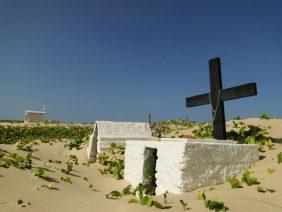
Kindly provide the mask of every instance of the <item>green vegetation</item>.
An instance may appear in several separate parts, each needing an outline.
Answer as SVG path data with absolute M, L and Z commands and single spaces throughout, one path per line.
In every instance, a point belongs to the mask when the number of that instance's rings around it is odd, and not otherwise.
M 24 123 L 24 121 L 22 120 L 17 120 L 3 119 L 5 120 L 0 120 L 0 123 Z
M 249 186 L 257 184 L 260 184 L 260 182 L 258 182 L 257 178 L 252 176 L 251 177 L 251 172 L 247 170 L 243 173 L 242 180 L 242 182 L 248 185 Z
M 183 130 L 192 128 L 195 123 L 196 122 L 192 122 L 183 120 L 169 120 L 165 121 L 152 123 L 151 127 L 153 132 L 153 134 L 160 133 L 162 134 L 160 135 L 167 134 L 168 134 L 175 130 Z
M 276 171 L 272 168 L 268 168 L 267 171 L 269 174 L 272 174 Z
M 91 184 L 87 187 L 93 191 L 98 191 L 96 188 L 96 186 L 92 184 Z
M 36 169 L 32 169 L 32 171 L 31 171 L 34 176 L 39 176 L 37 177 L 43 178 L 43 179 L 48 177 L 48 173 L 45 169 L 41 168 L 34 168 Z
M 57 160 L 55 160 L 49 159 L 48 162 L 51 163 L 61 164 L 62 162 L 63 161 Z
M 0 144 L 13 144 L 19 141 L 23 142 L 24 141 L 28 141 L 28 142 L 36 140 L 40 140 L 43 142 L 47 142 L 51 140 L 59 140 L 66 139 L 75 140 L 79 140 L 89 135 L 93 130 L 91 126 L 84 126 L 86 125 L 78 126 L 74 125 L 56 126 L 46 126 L 28 125 L 26 126 L 0 126 Z
M 180 203 L 181 204 L 184 211 L 187 210 L 191 209 L 188 207 L 188 203 L 184 202 L 181 198 Z
M 266 188 L 260 187 L 262 186 L 257 186 L 257 191 L 262 193 L 271 192 L 269 193 L 273 193 L 276 191 L 274 189 Z
M 17 202 L 18 205 L 21 205 L 23 202 L 22 198 L 21 200 L 20 198 Z
M 212 124 L 210 123 L 202 123 L 198 125 L 198 128 L 193 131 L 195 137 L 198 138 L 202 138 L 200 139 L 207 138 L 213 138 L 212 132 L 213 128 Z
M 27 144 L 24 142 L 19 142 L 17 145 L 17 149 L 22 151 L 33 152 L 33 148 L 32 150 L 33 143 L 29 144 Z
M 242 186 L 240 182 L 237 178 L 233 177 L 228 180 L 228 181 L 230 184 L 232 188 L 232 189 L 241 188 L 242 188 Z
M 121 192 L 114 190 L 105 195 L 107 199 L 118 199 L 126 195 L 131 195 L 138 196 L 138 199 L 130 199 L 128 202 L 129 204 L 134 203 L 144 206 L 152 207 L 153 206 L 157 208 L 162 209 L 170 208 L 171 207 L 167 206 L 167 193 L 164 194 L 164 203 L 162 204 L 156 201 L 154 201 L 152 196 L 147 194 L 145 186 L 141 184 L 139 184 L 132 192 L 130 191 L 131 187 L 131 185 L 129 185 L 122 190 L 124 191 Z
M 76 164 L 74 165 L 79 165 L 78 161 L 78 157 L 77 159 L 76 155 L 69 155 L 69 163 Z
M 123 179 L 124 169 L 124 147 L 116 145 L 115 143 L 112 143 L 109 148 L 109 149 L 108 153 L 104 153 L 104 152 L 97 155 L 97 161 L 100 165 L 104 166 L 104 168 L 99 170 L 101 174 L 105 174 L 110 173 L 115 179 L 120 180 L 118 179 Z
M 26 157 L 25 158 L 16 154 L 17 153 L 10 153 L 6 151 L 0 149 L 0 167 L 7 168 L 8 168 L 11 166 L 16 167 L 14 168 L 25 169 L 31 169 L 32 165 L 32 154 L 31 152 L 27 153 Z
M 72 184 L 71 178 L 67 176 L 65 177 L 61 177 L 60 179 L 65 182 Z
M 132 194 L 135 195 L 136 195 L 140 198 L 138 199 L 131 199 L 127 202 L 130 203 L 134 203 L 142 205 L 142 206 L 153 207 L 153 206 L 160 209 L 167 209 L 171 207 L 167 206 L 167 194 L 168 193 L 164 194 L 164 203 L 162 204 L 157 201 L 153 200 L 153 198 L 152 196 L 147 194 L 145 186 L 141 184 L 139 184 L 136 188 Z
M 81 148 L 81 144 L 88 141 L 89 139 L 89 137 L 87 136 L 83 136 L 85 137 L 81 137 L 73 141 L 72 141 L 65 145 L 65 147 L 66 147 L 70 150 L 74 149 L 75 148 L 76 150 L 80 150 Z
M 278 164 L 282 163 L 282 152 L 279 152 L 277 156 L 277 158 Z
M 145 167 L 144 172 L 144 176 L 143 176 L 145 180 L 150 182 L 151 181 L 153 180 L 155 174 L 155 170 L 154 167 L 151 166 L 151 164 L 147 164 Z
M 216 198 L 212 200 L 208 200 L 206 197 L 205 193 L 203 191 L 203 193 L 198 195 L 198 200 L 200 200 L 204 201 L 205 207 L 209 209 L 210 210 L 221 211 L 223 212 L 228 210 L 228 207 L 225 206 L 224 203 L 217 198 Z
M 69 163 L 68 162 L 67 167 L 66 169 L 61 169 L 62 172 L 66 174 L 70 174 L 70 173 L 73 169 L 73 164 Z
M 235 140 L 239 142 L 239 143 L 254 144 L 259 144 L 262 149 L 263 146 L 267 146 L 270 150 L 272 148 L 274 144 L 273 144 L 271 139 L 268 135 L 267 129 L 260 126 L 248 125 L 243 125 L 245 126 L 241 126 L 238 131 L 232 130 L 227 133 L 227 135 L 228 139 Z
M 260 119 L 267 120 L 275 118 L 274 117 L 266 113 L 261 113 L 259 117 Z

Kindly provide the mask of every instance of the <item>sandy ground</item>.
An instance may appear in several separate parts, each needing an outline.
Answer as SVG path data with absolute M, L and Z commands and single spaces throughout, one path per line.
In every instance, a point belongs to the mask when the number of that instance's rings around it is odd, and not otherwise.
M 50 183 L 31 174 L 30 170 L 21 170 L 11 167 L 7 169 L 0 167 L 0 211 L 43 211 L 95 211 L 99 212 L 122 211 L 128 212 L 133 211 L 137 212 L 146 211 L 160 211 L 160 209 L 146 207 L 127 203 L 132 196 L 126 196 L 118 200 L 110 200 L 105 198 L 105 194 L 113 190 L 121 190 L 130 183 L 123 180 L 114 180 L 111 175 L 101 175 L 98 170 L 99 164 L 92 164 L 88 167 L 81 164 L 86 161 L 85 154 L 85 149 L 71 151 L 64 147 L 64 143 L 54 143 L 53 145 L 41 143 L 33 148 L 36 150 L 33 154 L 33 167 L 42 167 L 48 169 L 54 185 L 59 190 L 49 190 L 40 186 Z M 183 211 L 183 210 L 178 200 L 182 199 L 189 204 L 190 211 L 207 211 L 202 201 L 197 200 L 197 194 L 205 190 L 208 199 L 217 197 L 224 202 L 227 207 L 232 211 L 282 211 L 282 164 L 277 164 L 277 154 L 282 151 L 282 143 L 276 143 L 274 149 L 270 150 L 266 148 L 264 153 L 260 153 L 264 158 L 251 167 L 254 176 L 256 176 L 263 187 L 275 189 L 276 193 L 263 193 L 257 192 L 255 185 L 249 186 L 243 184 L 243 188 L 237 189 L 231 189 L 230 183 L 206 187 L 179 195 L 168 194 L 168 204 L 171 208 L 165 210 L 170 211 Z M 243 121 L 247 124 L 259 124 L 265 126 L 271 126 L 270 132 L 272 137 L 278 138 L 282 138 L 282 120 L 269 120 L 249 119 Z M 66 163 L 70 154 L 75 154 L 79 159 L 79 165 L 75 165 L 71 176 L 72 184 L 64 182 L 60 180 L 61 176 L 67 176 L 59 170 L 66 167 Z M 1 148 L 11 152 L 17 152 L 22 155 L 26 155 L 26 153 L 21 151 L 17 151 L 15 145 L 0 145 Z M 47 162 L 49 159 L 62 161 L 62 165 L 55 164 Z M 22 199 L 27 207 L 22 207 L 17 204 L 17 199 Z M 93 191 L 88 188 L 89 184 L 95 185 L 98 191 Z M 276 171 L 272 174 L 267 173 L 267 168 L 272 168 Z M 155 200 L 163 201 L 163 196 L 156 196 Z M 83 177 L 87 177 L 88 181 L 84 181 Z M 212 187 L 217 190 L 208 191 Z M 27 206 L 27 202 L 32 203 Z

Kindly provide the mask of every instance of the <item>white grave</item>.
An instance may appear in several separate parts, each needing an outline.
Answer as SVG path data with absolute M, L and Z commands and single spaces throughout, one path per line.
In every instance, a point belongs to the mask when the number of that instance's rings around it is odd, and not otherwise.
M 160 141 L 143 141 L 127 140 L 125 152 L 125 174 L 124 179 L 128 181 L 135 187 L 140 183 L 144 183 L 144 167 L 150 163 L 155 166 L 156 189 L 155 192 L 158 195 L 167 192 L 178 194 L 196 189 L 200 187 L 213 185 L 223 183 L 231 176 L 235 176 L 250 165 L 259 160 L 258 145 L 244 144 L 236 144 L 232 141 L 189 139 L 171 139 L 167 138 Z M 152 152 L 156 152 L 156 161 L 148 160 L 148 150 Z
M 127 139 L 131 139 L 139 141 L 149 139 L 152 137 L 150 126 L 148 123 L 128 122 L 122 122 L 102 121 L 95 121 L 94 131 L 90 137 L 87 153 L 88 158 L 92 158 L 96 153 L 105 152 L 111 143 L 116 143 L 120 145 L 124 146 Z
M 46 113 L 45 111 L 32 111 L 29 110 L 25 111 L 25 113 L 24 122 L 29 123 L 41 123 L 45 121 L 45 117 Z

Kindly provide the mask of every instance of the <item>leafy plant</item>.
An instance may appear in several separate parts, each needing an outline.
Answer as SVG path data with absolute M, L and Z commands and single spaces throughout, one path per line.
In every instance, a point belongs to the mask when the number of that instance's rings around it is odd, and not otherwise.
M 31 171 L 34 176 L 37 176 L 41 178 L 45 178 L 48 177 L 48 173 L 45 169 L 41 168 L 34 168 L 36 169 L 32 169 L 32 171 Z
M 244 125 L 239 128 L 238 132 L 234 130 L 227 132 L 227 138 L 233 140 L 239 141 L 239 143 L 254 144 L 259 144 L 261 149 L 263 146 L 267 146 L 271 149 L 273 145 L 271 138 L 269 137 L 266 128 L 260 126 L 248 125 Z
M 72 141 L 64 146 L 67 147 L 68 147 L 69 150 L 72 150 L 74 147 L 76 150 L 80 150 L 81 148 L 81 144 L 83 143 L 83 139 L 81 138 L 74 141 Z
M 10 166 L 12 166 L 16 168 L 23 169 L 31 169 L 32 165 L 32 154 L 31 152 L 27 153 L 26 157 L 25 158 L 16 154 L 17 153 L 11 153 L 0 151 L 0 166 L 6 168 L 7 168 Z
M 153 134 L 154 135 L 158 137 L 161 135 L 165 135 L 170 133 L 174 130 L 180 131 L 178 130 L 183 130 L 192 128 L 194 124 L 194 122 L 192 122 L 184 120 L 167 120 L 165 121 L 152 123 L 151 126 Z
M 163 200 L 163 205 L 167 205 L 168 204 L 167 197 L 168 191 L 167 191 L 163 194 L 163 198 L 164 202 Z
M 61 164 L 62 162 L 63 161 L 57 160 L 55 160 L 49 159 L 48 162 L 51 163 Z
M 70 155 L 69 158 L 70 162 L 76 165 L 79 165 L 78 161 L 78 157 L 77 159 L 76 155 Z
M 116 199 L 124 196 L 127 195 L 133 194 L 132 192 L 131 194 L 130 188 L 131 190 L 131 185 L 126 186 L 121 192 L 115 190 L 110 192 L 107 195 L 106 193 L 106 198 L 109 199 Z
M 181 204 L 184 211 L 187 210 L 191 209 L 188 207 L 188 203 L 184 202 L 181 198 L 180 203 Z
M 154 177 L 155 173 L 155 169 L 151 164 L 147 164 L 144 169 L 144 179 L 148 181 L 152 181 Z
M 222 211 L 227 211 L 228 209 L 229 208 L 225 206 L 224 203 L 217 198 L 216 198 L 212 200 L 208 200 L 206 197 L 205 193 L 203 191 L 203 193 L 198 195 L 198 200 L 200 200 L 204 201 L 205 205 L 205 207 L 209 209 L 209 210 Z
M 97 154 L 97 161 L 100 165 L 104 165 L 104 166 L 108 164 L 109 160 L 108 162 L 109 156 L 108 157 L 104 151 L 103 153 Z
M 279 152 L 277 156 L 277 158 L 278 164 L 282 163 L 282 152 Z
M 198 138 L 202 138 L 200 139 L 207 138 L 213 138 L 212 132 L 213 128 L 212 124 L 210 123 L 202 123 L 204 124 L 199 124 L 197 130 L 196 128 L 193 132 L 195 137 Z
M 112 191 L 107 194 L 106 193 L 106 198 L 109 199 L 116 199 L 121 197 L 121 193 L 119 191 L 113 190 L 115 191 Z
M 92 184 L 91 184 L 87 187 L 93 191 L 98 191 L 96 188 L 96 186 Z
M 146 189 L 143 184 L 139 184 L 134 191 L 133 194 L 137 194 L 138 198 L 139 196 L 139 200 L 137 199 L 131 199 L 127 202 L 130 204 L 131 203 L 142 204 L 140 205 L 145 206 L 152 207 L 153 206 L 157 208 L 162 209 L 169 208 L 166 204 L 162 204 L 157 201 L 153 200 L 152 196 L 146 194 Z M 168 201 L 165 198 L 164 203 Z
M 124 147 L 116 145 L 117 144 L 111 144 L 110 148 L 108 155 L 104 152 L 99 154 L 97 154 L 97 162 L 105 168 L 101 169 L 101 168 L 98 169 L 101 174 L 112 174 L 113 177 L 118 180 L 121 179 L 123 179 L 124 171 Z
M 49 185 L 42 185 L 41 187 L 47 188 L 49 190 L 60 190 L 58 188 L 54 187 L 52 183 L 47 184 Z
M 87 161 L 87 165 L 89 165 L 95 163 L 96 163 L 97 159 L 95 156 L 94 158 L 92 158 Z
M 233 177 L 228 180 L 228 181 L 231 185 L 232 189 L 241 188 L 242 188 L 242 186 L 240 182 L 237 178 Z
M 70 174 L 70 173 L 73 169 L 73 164 L 68 163 L 67 166 L 67 168 L 65 169 L 61 169 L 62 172 L 66 174 Z
M 260 186 L 257 186 L 257 191 L 263 193 L 269 192 L 272 193 L 276 191 L 273 189 L 268 188 L 264 188 Z
M 18 146 L 17 144 L 17 149 L 20 150 L 30 152 L 34 151 L 32 149 L 33 144 L 27 144 L 23 142 L 19 142 Z
M 272 168 L 268 168 L 267 171 L 269 174 L 272 174 L 276 171 Z
M 65 177 L 61 177 L 60 179 L 65 182 L 72 184 L 71 178 L 67 176 Z
M 260 184 L 257 180 L 257 178 L 252 176 L 251 177 L 251 172 L 247 170 L 243 173 L 242 180 L 242 182 L 247 184 L 249 186 L 256 184 Z
M 259 117 L 261 119 L 267 120 L 275 118 L 266 113 L 261 113 Z

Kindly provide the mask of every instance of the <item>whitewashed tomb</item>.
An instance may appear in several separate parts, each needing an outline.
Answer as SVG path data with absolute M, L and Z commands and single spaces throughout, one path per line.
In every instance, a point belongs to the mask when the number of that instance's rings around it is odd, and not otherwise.
M 138 141 L 142 140 L 146 140 L 151 139 L 152 135 L 150 127 L 148 123 L 134 122 L 123 122 L 101 121 L 96 121 L 95 123 L 94 130 L 90 137 L 89 144 L 87 151 L 88 158 L 93 158 L 96 153 L 105 152 L 111 143 L 116 143 L 120 145 L 124 146 L 127 139 L 130 139 Z
M 155 193 L 158 195 L 167 192 L 178 194 L 196 189 L 200 187 L 213 185 L 223 183 L 229 178 L 238 174 L 250 165 L 259 160 L 258 145 L 244 144 L 236 144 L 232 141 L 224 140 L 177 139 L 171 139 L 167 138 L 160 141 L 137 141 L 133 139 L 126 141 L 125 158 L 125 174 L 124 178 L 128 181 L 135 187 L 140 183 L 144 184 L 148 187 L 156 186 Z M 154 167 L 154 185 L 149 185 L 146 176 L 146 167 Z

